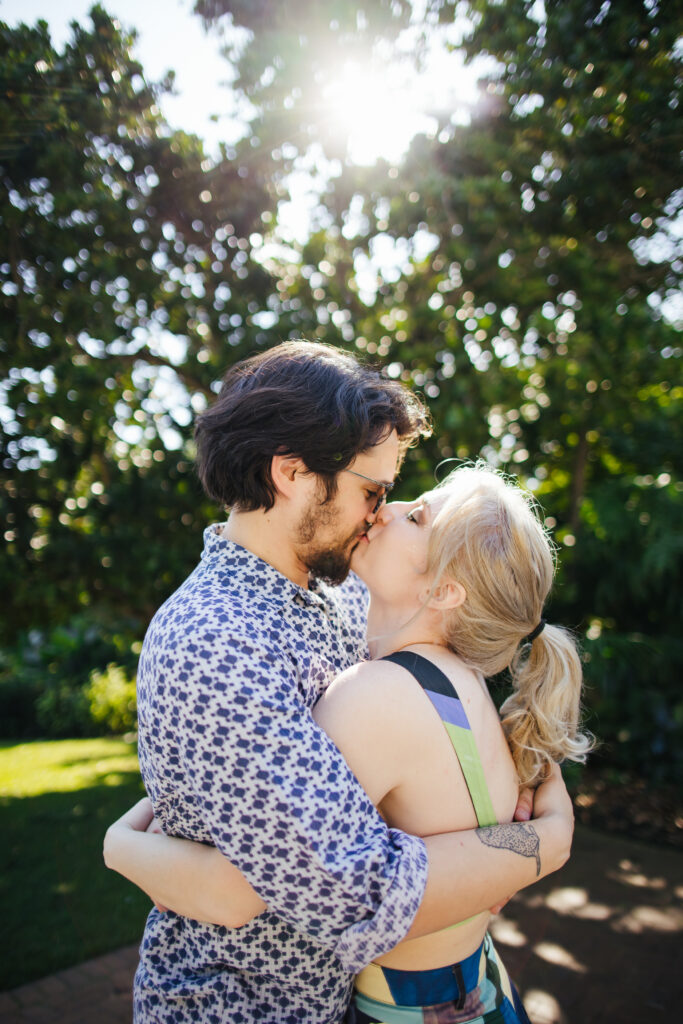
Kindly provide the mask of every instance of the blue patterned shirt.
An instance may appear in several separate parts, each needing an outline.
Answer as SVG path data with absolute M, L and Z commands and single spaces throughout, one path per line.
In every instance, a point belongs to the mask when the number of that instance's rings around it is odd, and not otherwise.
M 214 844 L 242 871 L 270 909 L 240 929 L 230 929 L 152 910 L 145 929 L 135 987 L 135 1018 L 140 1024 L 196 1021 L 220 1024 L 335 1022 L 342 1020 L 354 972 L 404 938 L 419 905 L 426 880 L 426 853 L 421 840 L 387 828 L 332 742 L 312 719 L 311 708 L 336 674 L 365 657 L 367 592 L 354 574 L 337 589 L 315 580 L 304 590 L 250 552 L 224 539 L 210 526 L 200 565 L 156 614 L 145 637 L 138 674 L 139 752 L 143 779 L 165 833 Z

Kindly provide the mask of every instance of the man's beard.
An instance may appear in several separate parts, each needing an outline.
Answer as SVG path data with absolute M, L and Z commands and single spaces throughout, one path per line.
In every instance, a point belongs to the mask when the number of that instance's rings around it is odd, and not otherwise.
M 331 542 L 322 547 L 316 546 L 314 538 L 318 531 L 334 522 L 338 510 L 332 505 L 323 504 L 313 511 L 309 511 L 303 518 L 298 527 L 300 548 L 299 556 L 313 576 L 334 585 L 339 585 L 345 580 L 349 572 L 351 559 L 362 528 L 358 527 L 351 536 L 342 541 Z

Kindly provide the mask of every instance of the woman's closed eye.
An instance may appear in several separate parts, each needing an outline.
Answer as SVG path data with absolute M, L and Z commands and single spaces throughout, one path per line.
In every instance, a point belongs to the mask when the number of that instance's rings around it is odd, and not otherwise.
M 431 515 L 428 502 L 420 498 L 420 503 L 414 505 L 412 509 L 405 515 L 406 519 L 415 525 L 422 527 L 431 523 L 432 516 Z

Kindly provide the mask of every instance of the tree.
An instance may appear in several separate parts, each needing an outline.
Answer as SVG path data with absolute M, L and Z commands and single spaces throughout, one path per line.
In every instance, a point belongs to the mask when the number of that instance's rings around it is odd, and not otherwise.
M 252 260 L 250 237 L 261 228 L 271 200 L 247 144 L 208 161 L 199 139 L 167 129 L 156 106 L 157 95 L 172 82 L 151 86 L 129 51 L 134 38 L 98 7 L 93 7 L 91 29 L 74 24 L 72 41 L 60 53 L 52 47 L 45 22 L 33 27 L 0 25 L 0 63 L 5 100 L 0 111 L 0 219 L 4 243 L 0 274 L 0 318 L 2 510 L 7 545 L 0 561 L 0 581 L 13 596 L 12 609 L 3 616 L 3 637 L 9 639 L 21 628 L 49 626 L 88 606 L 103 616 L 131 617 L 137 631 L 196 559 L 199 532 L 211 514 L 192 475 L 188 444 L 191 416 L 205 405 L 229 361 L 267 341 L 255 315 L 266 309 L 273 282 L 262 266 Z

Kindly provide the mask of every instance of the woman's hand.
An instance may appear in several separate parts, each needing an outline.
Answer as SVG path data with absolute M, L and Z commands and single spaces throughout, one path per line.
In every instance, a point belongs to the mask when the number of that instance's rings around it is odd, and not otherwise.
M 115 870 L 115 865 L 111 862 L 115 849 L 118 836 L 127 831 L 144 832 L 155 822 L 152 802 L 145 796 L 113 823 L 108 828 L 104 838 L 103 855 L 106 866 Z
M 152 804 L 148 797 L 143 797 L 110 826 L 110 830 L 120 826 L 138 831 L 146 831 L 154 819 L 154 812 Z
M 118 852 L 117 840 L 125 838 L 124 834 L 132 832 L 156 834 L 162 835 L 163 831 L 158 821 L 154 816 L 153 806 L 149 798 L 144 797 L 111 825 L 105 835 L 103 853 L 106 866 L 117 870 L 116 864 L 112 863 Z M 165 912 L 169 909 L 161 904 L 148 893 L 158 911 Z

